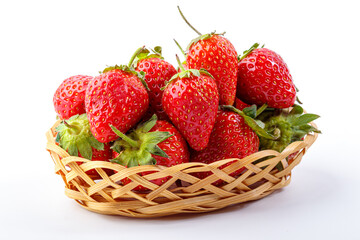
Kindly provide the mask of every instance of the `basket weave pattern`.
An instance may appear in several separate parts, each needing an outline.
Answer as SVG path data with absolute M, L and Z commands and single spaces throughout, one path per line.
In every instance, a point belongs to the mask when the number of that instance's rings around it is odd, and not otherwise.
M 234 204 L 260 199 L 289 184 L 291 179 L 291 170 L 299 164 L 304 154 L 317 138 L 317 133 L 307 135 L 303 141 L 293 142 L 282 153 L 272 150 L 266 150 L 255 153 L 242 159 L 228 159 L 208 164 L 191 162 L 168 167 L 148 165 L 129 168 L 114 163 L 101 161 L 91 161 L 83 158 L 71 156 L 55 143 L 55 127 L 59 124 L 59 120 L 47 133 L 47 148 L 55 164 L 55 172 L 61 176 L 65 184 L 65 194 L 70 198 L 75 200 L 83 207 L 91 211 L 103 214 L 120 215 L 139 218 L 156 217 L 181 213 L 192 213 L 213 211 Z M 213 174 L 202 180 L 195 177 L 191 173 L 211 170 Z M 167 176 L 172 176 L 167 182 L 160 186 L 154 184 L 149 181 Z M 145 193 L 139 193 L 131 190 L 139 184 L 151 190 Z M 246 171 L 238 177 L 233 177 L 228 174 L 245 167 Z M 124 186 L 120 184 L 120 180 L 126 177 L 130 178 L 132 182 Z M 220 179 L 224 180 L 226 184 L 219 187 L 210 184 Z M 99 175 L 95 177 L 85 173 L 95 168 Z M 285 168 L 281 172 L 275 167 L 280 160 Z M 227 167 L 220 170 L 219 166 L 235 160 L 235 162 Z M 297 155 L 288 163 L 285 158 L 294 153 Z M 103 169 L 110 169 L 116 172 L 109 176 Z M 156 171 L 144 176 L 137 174 L 145 171 Z M 175 184 L 181 181 L 181 185 Z M 79 162 L 84 163 L 79 166 Z M 265 158 L 266 160 L 258 161 Z

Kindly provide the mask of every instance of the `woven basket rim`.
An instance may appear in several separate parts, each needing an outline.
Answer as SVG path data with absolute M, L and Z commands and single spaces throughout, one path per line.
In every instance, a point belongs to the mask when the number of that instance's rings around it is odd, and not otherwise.
M 46 148 L 50 153 L 55 165 L 55 172 L 61 176 L 65 184 L 65 194 L 76 201 L 83 207 L 91 211 L 103 214 L 120 215 L 139 218 L 156 217 L 181 213 L 192 213 L 213 211 L 234 204 L 260 199 L 289 184 L 291 179 L 291 170 L 299 164 L 304 154 L 317 138 L 319 134 L 315 133 L 306 135 L 303 141 L 297 141 L 290 144 L 280 153 L 274 150 L 262 150 L 241 159 L 237 158 L 225 159 L 208 164 L 194 162 L 184 163 L 169 167 L 154 165 L 137 166 L 130 168 L 114 163 L 102 161 L 90 160 L 70 155 L 55 143 L 55 127 L 62 121 L 58 119 L 46 133 L 47 141 Z M 191 175 L 193 172 L 210 171 L 215 173 L 201 180 Z M 171 176 L 170 180 L 160 186 L 153 184 L 151 180 L 167 176 Z M 131 191 L 139 184 L 147 187 L 151 191 L 144 193 Z M 241 168 L 246 168 L 246 172 L 236 177 L 231 177 L 230 173 Z M 85 173 L 92 169 L 96 169 L 99 180 Z M 124 186 L 118 182 L 125 177 L 131 178 L 132 182 Z M 282 171 L 274 170 L 275 166 L 280 160 L 285 167 Z M 222 187 L 213 186 L 212 183 L 220 179 L 226 182 Z M 172 187 L 177 181 L 186 182 L 189 186 L 182 186 Z M 288 164 L 285 157 L 297 153 L 292 162 Z M 221 170 L 217 167 L 230 162 L 234 162 Z M 108 175 L 103 169 L 108 169 L 118 172 Z M 141 176 L 140 172 L 153 171 L 153 173 Z M 258 160 L 268 156 L 267 160 L 254 164 Z M 312 126 L 317 128 L 316 124 L 312 122 Z M 82 162 L 81 166 L 76 162 Z

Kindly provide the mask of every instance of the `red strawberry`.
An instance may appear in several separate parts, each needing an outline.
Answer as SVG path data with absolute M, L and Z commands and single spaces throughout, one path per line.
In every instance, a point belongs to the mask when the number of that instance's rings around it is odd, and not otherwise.
M 179 60 L 178 61 L 183 71 L 173 76 L 163 93 L 162 103 L 165 111 L 173 123 L 185 138 L 189 144 L 191 148 L 198 151 L 203 149 L 207 146 L 212 128 L 215 122 L 219 101 L 218 92 L 215 81 L 205 71 L 192 69 L 188 70 L 184 70 Z
M 247 107 L 250 107 L 250 105 L 245 103 L 238 98 L 236 98 L 235 101 L 235 107 L 240 110 L 242 110 Z
M 192 153 L 191 162 L 200 162 L 208 164 L 217 161 L 230 158 L 243 158 L 259 150 L 259 139 L 255 132 L 246 124 L 243 117 L 231 111 L 227 111 L 219 110 L 213 130 L 207 147 L 204 150 Z M 202 179 L 212 174 L 212 172 L 200 172 L 193 174 L 198 178 Z M 243 168 L 229 174 L 232 176 L 238 175 L 245 169 Z M 215 185 L 219 185 L 223 183 L 222 179 L 212 183 Z M 221 170 L 233 163 L 233 161 L 220 167 Z
M 154 164 L 169 167 L 182 163 L 189 162 L 189 153 L 186 142 L 174 126 L 166 121 L 158 120 L 155 114 L 149 121 L 139 125 L 133 132 L 126 136 L 114 128 L 114 131 L 118 133 L 122 140 L 117 140 L 114 144 L 113 148 L 115 151 L 116 158 L 111 161 L 113 161 L 127 167 L 131 167 L 141 165 L 149 165 Z M 171 177 L 165 177 L 159 179 L 151 180 L 151 182 L 160 186 Z M 133 190 L 142 191 L 147 190 L 146 187 L 139 185 Z M 132 181 L 128 178 L 121 180 L 124 185 Z M 154 172 L 150 171 L 139 174 L 143 176 Z M 135 155 L 137 157 L 131 157 Z
M 90 126 L 86 114 L 80 115 L 75 115 L 65 121 L 65 120 L 56 127 L 57 136 L 56 141 L 59 145 L 61 147 L 67 151 L 70 155 L 82 157 L 90 160 L 109 161 L 112 157 L 112 152 L 110 148 L 110 144 L 101 143 L 95 139 L 90 130 Z M 98 175 L 97 171 L 93 169 L 86 172 L 87 174 L 92 175 Z M 108 174 L 112 174 L 112 170 L 106 169 L 105 170 Z M 81 162 L 77 163 L 81 165 Z
M 55 110 L 61 119 L 67 119 L 76 114 L 81 114 L 85 113 L 84 98 L 85 100 L 85 92 L 88 84 L 93 78 L 93 77 L 82 75 L 77 75 L 69 78 L 65 79 L 55 92 L 53 99 Z
M 155 47 L 155 54 L 150 54 L 149 56 L 149 51 L 145 49 L 138 57 L 136 64 L 135 70 L 139 72 L 143 71 L 146 73 L 145 80 L 150 90 L 149 93 L 149 109 L 147 113 L 148 119 L 155 113 L 159 117 L 157 118 L 167 120 L 168 118 L 162 107 L 162 97 L 163 91 L 160 89 L 165 86 L 165 81 L 169 81 L 170 79 L 176 72 L 175 68 L 169 63 L 164 60 L 161 55 L 161 47 Z
M 125 133 L 138 122 L 148 109 L 149 100 L 147 91 L 140 79 L 141 76 L 130 67 L 122 65 L 122 66 L 109 67 L 100 75 L 94 78 L 87 88 L 86 94 L 85 105 L 92 132 L 96 139 L 102 142 L 109 142 L 114 140 L 118 137 L 110 128 L 110 124 L 118 128 L 121 132 Z M 130 64 L 131 67 L 132 60 Z
M 104 149 L 102 150 L 98 150 L 94 148 L 91 150 L 93 150 L 92 153 L 93 155 L 91 160 L 95 161 L 110 161 L 112 158 L 112 154 L 111 145 L 108 143 L 104 143 Z M 89 175 L 96 176 L 100 176 L 99 175 L 95 169 L 93 169 L 86 172 Z M 109 175 L 113 174 L 113 170 L 108 169 L 104 169 L 107 174 Z M 81 154 L 78 155 L 81 157 Z
M 192 40 L 188 46 L 186 61 L 189 68 L 196 69 L 204 68 L 213 76 L 216 81 L 219 92 L 220 104 L 225 105 L 233 105 L 236 93 L 237 75 L 237 52 L 231 42 L 219 34 L 212 33 L 203 35 L 190 25 L 181 12 L 179 7 L 180 13 L 188 25 L 199 34 L 199 37 Z
M 252 104 L 261 105 L 266 104 L 270 107 L 277 108 L 287 108 L 292 106 L 296 99 L 296 89 L 286 64 L 280 56 L 271 50 L 264 48 L 257 48 L 259 44 L 255 44 L 247 51 L 245 51 L 238 64 L 238 75 L 237 96 L 247 103 Z

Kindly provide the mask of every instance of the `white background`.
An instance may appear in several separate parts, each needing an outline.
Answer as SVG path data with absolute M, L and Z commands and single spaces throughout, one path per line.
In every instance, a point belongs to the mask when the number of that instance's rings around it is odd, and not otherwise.
M 360 63 L 359 8 L 356 1 L 221 1 L 0 1 L 0 90 L 0 136 L 1 140 L 0 175 L 0 239 L 113 239 L 183 239 L 187 238 L 216 239 L 220 238 L 253 239 L 360 239 L 358 230 L 360 210 L 359 104 L 359 67 Z M 51 98 L 59 84 L 67 77 L 78 74 L 95 75 L 107 65 L 126 64 L 134 51 L 144 44 L 150 47 L 157 45 L 163 46 L 165 58 L 175 65 L 175 53 L 180 54 L 172 39 L 176 38 L 184 47 L 196 35 L 183 21 L 177 11 L 177 3 L 181 6 L 184 13 L 197 29 L 203 33 L 214 31 L 227 31 L 226 36 L 240 53 L 256 42 L 265 43 L 267 47 L 279 53 L 286 61 L 299 91 L 299 96 L 308 112 L 316 113 L 322 116 L 316 122 L 323 133 L 294 170 L 291 184 L 286 188 L 258 201 L 231 207 L 210 214 L 184 215 L 149 220 L 99 215 L 85 210 L 64 195 L 64 186 L 61 178 L 53 173 L 53 163 L 46 149 L 45 133 L 56 120 Z

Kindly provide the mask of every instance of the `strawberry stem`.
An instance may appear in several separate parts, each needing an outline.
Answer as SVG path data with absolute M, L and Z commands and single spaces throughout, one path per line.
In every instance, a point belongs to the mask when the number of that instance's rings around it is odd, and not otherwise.
M 256 113 L 256 117 L 260 115 L 264 110 L 267 110 L 265 109 L 269 106 L 267 104 L 263 104 L 259 109 L 257 109 Z
M 128 64 L 128 67 L 131 68 L 133 62 L 138 55 L 144 50 L 145 46 L 142 47 L 137 49 L 133 55 L 132 56 Z
M 73 134 L 78 135 L 81 131 L 82 130 L 77 127 L 77 126 L 69 124 L 69 123 L 64 120 L 63 121 L 64 125 L 68 128 L 69 128 L 70 132 Z
M 177 6 L 178 9 L 180 14 L 185 22 L 186 22 L 188 26 L 194 30 L 199 36 L 203 35 L 189 23 L 185 17 L 180 9 L 180 8 L 181 7 Z
M 121 132 L 112 125 L 110 124 L 111 129 L 122 139 L 126 142 L 131 146 L 135 148 L 138 148 L 139 146 L 138 142 L 130 138 Z
M 176 55 L 176 59 L 181 70 L 181 71 L 185 71 L 185 69 L 182 64 L 177 54 Z
M 186 58 L 186 55 L 184 51 L 178 42 L 174 39 L 173 39 L 176 44 L 182 53 L 185 58 Z

